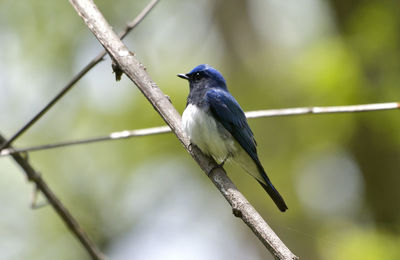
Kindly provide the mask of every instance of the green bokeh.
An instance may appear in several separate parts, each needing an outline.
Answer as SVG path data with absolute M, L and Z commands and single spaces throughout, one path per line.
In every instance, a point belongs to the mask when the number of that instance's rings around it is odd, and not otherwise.
M 396 101 L 400 95 L 400 7 L 397 1 L 304 1 L 286 3 L 274 1 L 179 1 L 161 1 L 156 8 L 124 41 L 143 63 L 152 77 L 181 114 L 184 109 L 189 86 L 175 74 L 187 72 L 200 63 L 210 63 L 224 74 L 231 92 L 245 110 L 313 106 L 345 105 Z M 290 211 L 282 215 L 256 182 L 233 163 L 226 166 L 229 176 L 294 253 L 305 259 L 399 259 L 400 205 L 400 175 L 400 121 L 397 110 L 356 114 L 312 115 L 255 119 L 248 120 L 257 139 L 259 155 L 270 177 L 287 202 Z M 102 250 L 115 256 L 115 249 L 127 235 L 140 234 L 144 221 L 171 214 L 168 210 L 182 204 L 184 208 L 176 208 L 171 218 L 159 221 L 159 226 L 178 227 L 167 238 L 173 242 L 179 232 L 187 232 L 186 241 L 198 241 L 214 259 L 221 259 L 218 250 L 207 249 L 213 244 L 219 245 L 222 251 L 242 252 L 250 259 L 272 259 L 258 240 L 240 221 L 231 216 L 230 208 L 171 133 L 30 153 L 29 159 Z M 51 99 L 63 85 L 99 51 L 101 47 L 68 2 L 44 0 L 19 2 L 0 0 L 0 116 L 1 134 L 9 137 Z M 164 123 L 138 89 L 124 75 L 121 82 L 115 82 L 108 57 L 94 69 L 48 113 L 14 144 L 19 147 L 104 135 L 117 131 L 158 126 Z M 26 181 L 18 168 L 6 158 L 0 158 L 0 205 L 4 213 L 0 218 L 0 259 L 89 259 L 86 253 L 50 207 L 32 211 L 28 208 L 32 187 Z M 305 184 L 301 180 L 310 176 L 310 171 L 351 173 L 346 165 L 335 165 L 337 158 L 350 161 L 356 169 L 358 190 L 350 191 L 340 186 L 334 188 L 330 198 L 324 182 Z M 144 7 L 147 1 L 95 1 L 115 30 L 119 31 Z M 173 219 L 188 215 L 195 218 L 188 220 L 189 227 L 174 223 Z M 359 204 L 352 206 L 346 201 L 335 201 L 343 192 Z M 347 183 L 346 174 L 333 174 L 334 183 Z M 225 231 L 214 234 L 208 223 L 217 223 Z M 217 243 L 197 236 L 202 231 L 215 238 Z M 167 241 L 155 241 L 154 251 L 160 250 Z M 325 197 L 326 207 L 318 207 L 318 200 Z M 136 242 L 147 241 L 147 235 L 138 235 Z M 186 252 L 182 259 L 200 259 Z M 171 251 L 181 251 L 179 245 L 171 243 Z

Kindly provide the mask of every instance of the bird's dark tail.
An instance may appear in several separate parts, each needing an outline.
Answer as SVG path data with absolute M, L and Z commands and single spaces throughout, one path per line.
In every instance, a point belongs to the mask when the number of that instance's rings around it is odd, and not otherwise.
M 239 153 L 239 155 L 234 158 L 236 162 L 240 164 L 245 170 L 257 180 L 269 195 L 275 203 L 280 210 L 280 211 L 285 212 L 288 208 L 285 202 L 279 193 L 272 184 L 265 171 L 262 165 L 257 156 L 256 152 L 254 150 L 250 153 L 246 152 Z
M 285 202 L 279 193 L 275 188 L 270 182 L 266 185 L 263 183 L 259 181 L 258 181 L 264 189 L 269 195 L 275 203 L 279 209 L 280 211 L 285 212 L 288 208 Z
M 266 182 L 266 184 L 258 180 L 257 180 L 272 199 L 280 210 L 280 211 L 285 212 L 288 208 L 285 202 L 279 193 L 272 184 L 265 172 L 265 171 L 262 167 L 259 166 L 258 168 L 261 174 L 264 178 Z

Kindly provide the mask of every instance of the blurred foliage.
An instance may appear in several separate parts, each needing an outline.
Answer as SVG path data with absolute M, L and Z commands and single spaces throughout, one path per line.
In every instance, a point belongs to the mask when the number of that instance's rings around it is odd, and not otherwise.
M 400 94 L 400 5 L 397 0 L 261 1 L 220 0 L 186 1 L 162 1 L 151 14 L 124 41 L 145 65 L 150 74 L 181 113 L 184 108 L 189 87 L 175 74 L 189 71 L 197 64 L 209 63 L 224 74 L 231 92 L 245 110 L 307 106 L 324 106 L 398 101 Z M 249 121 L 257 139 L 260 157 L 271 178 L 287 202 L 290 211 L 281 215 L 261 188 L 236 165 L 227 165 L 226 169 L 240 190 L 261 213 L 292 251 L 303 259 L 399 259 L 400 205 L 400 160 L 400 119 L 397 111 L 255 119 Z M 273 259 L 255 237 L 240 221 L 231 216 L 230 208 L 171 134 L 159 135 L 31 153 L 30 160 L 89 234 L 112 259 Z M 78 71 L 100 50 L 100 46 L 67 1 L 40 0 L 23 2 L 0 0 L 0 117 L 1 133 L 9 137 L 40 109 Z M 113 131 L 159 126 L 164 123 L 148 102 L 125 76 L 117 84 L 112 73 L 110 60 L 106 59 L 95 68 L 42 119 L 15 143 L 18 147 L 103 135 Z M 27 207 L 32 187 L 26 183 L 19 169 L 6 158 L 1 158 L 0 195 L 0 259 L 88 259 L 87 255 L 50 207 L 32 211 Z M 147 1 L 102 1 L 95 1 L 117 32 L 144 7 Z

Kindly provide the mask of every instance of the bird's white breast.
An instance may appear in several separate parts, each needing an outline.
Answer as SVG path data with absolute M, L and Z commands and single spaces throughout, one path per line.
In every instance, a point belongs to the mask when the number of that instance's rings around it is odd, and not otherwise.
M 183 129 L 190 139 L 192 143 L 196 145 L 205 153 L 213 156 L 216 160 L 223 161 L 230 155 L 236 152 L 237 147 L 232 137 L 227 130 L 223 129 L 222 125 L 216 122 L 214 118 L 204 111 L 193 104 L 189 104 L 183 113 L 182 118 Z

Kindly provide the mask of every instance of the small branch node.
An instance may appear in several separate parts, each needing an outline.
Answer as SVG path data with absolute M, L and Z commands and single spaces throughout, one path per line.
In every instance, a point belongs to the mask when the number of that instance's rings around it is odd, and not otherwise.
M 34 185 L 34 188 L 32 193 L 31 206 L 30 204 L 31 209 L 38 209 L 43 207 L 49 205 L 48 201 L 43 202 L 39 204 L 38 201 L 38 196 L 40 192 L 40 191 L 37 185 Z
M 166 95 L 165 96 L 172 105 L 172 102 L 170 96 Z
M 242 218 L 243 216 L 242 211 L 240 209 L 236 208 L 232 208 L 232 212 L 235 217 Z
M 112 68 L 114 74 L 115 72 L 115 79 L 116 81 L 120 81 L 121 79 L 122 74 L 123 76 L 123 71 L 117 64 L 113 59 L 112 62 L 112 66 L 111 64 Z

